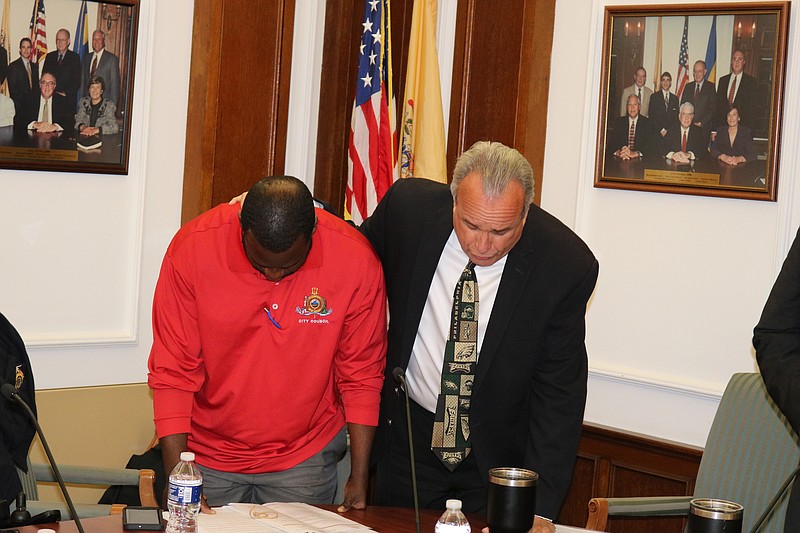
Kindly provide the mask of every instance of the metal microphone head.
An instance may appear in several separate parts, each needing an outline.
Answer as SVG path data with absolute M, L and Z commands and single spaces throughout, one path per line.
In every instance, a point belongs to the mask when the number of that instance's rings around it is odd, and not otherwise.
M 17 389 L 9 383 L 3 383 L 0 387 L 0 393 L 6 400 L 13 401 L 15 395 L 18 395 Z
M 405 386 L 405 373 L 403 369 L 399 367 L 395 367 L 392 372 L 393 377 L 396 382 L 404 386 Z

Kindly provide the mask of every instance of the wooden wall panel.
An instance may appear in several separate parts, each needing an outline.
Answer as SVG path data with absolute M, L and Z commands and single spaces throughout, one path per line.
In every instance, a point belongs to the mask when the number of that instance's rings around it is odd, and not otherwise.
M 578 455 L 569 492 L 557 522 L 570 525 L 585 526 L 588 516 L 587 504 L 591 497 L 663 496 L 692 495 L 702 453 L 702 449 L 592 424 L 584 424 Z M 636 533 L 644 531 L 651 533 L 680 533 L 683 529 L 683 518 L 627 519 L 610 519 L 607 530 L 614 533 Z
M 536 182 L 535 202 L 539 203 L 543 163 L 551 52 L 555 5 L 555 0 L 471 0 L 459 3 L 456 30 L 448 146 L 448 167 L 451 171 L 459 155 L 477 140 L 495 140 L 516 148 L 532 163 Z
M 265 5 L 241 0 L 195 0 L 191 74 L 188 113 L 182 218 L 183 222 L 247 189 L 258 179 L 266 175 L 282 173 L 284 167 L 294 12 L 294 0 L 274 0 L 266 10 Z M 248 39 L 249 35 L 258 35 L 259 39 Z

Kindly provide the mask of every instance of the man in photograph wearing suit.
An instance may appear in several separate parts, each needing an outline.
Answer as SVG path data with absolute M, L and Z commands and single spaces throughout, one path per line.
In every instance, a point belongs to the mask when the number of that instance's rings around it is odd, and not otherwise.
M 533 171 L 521 153 L 498 142 L 478 142 L 458 158 L 451 186 L 420 178 L 398 180 L 360 228 L 373 245 L 383 265 L 390 308 L 389 341 L 380 420 L 372 459 L 377 463 L 376 496 L 378 505 L 412 506 L 408 443 L 404 400 L 392 373 L 395 368 L 404 369 L 410 398 L 419 493 L 422 507 L 442 509 L 447 498 L 460 498 L 467 512 L 485 513 L 487 472 L 492 467 L 515 466 L 538 471 L 536 531 L 555 531 L 545 518 L 555 519 L 569 486 L 581 430 L 587 383 L 587 357 L 584 343 L 586 306 L 598 274 L 598 262 L 582 240 L 558 220 L 533 204 Z
M 737 108 L 741 120 L 740 124 L 752 130 L 755 123 L 757 82 L 754 77 L 744 73 L 745 59 L 744 53 L 738 49 L 733 52 L 731 60 L 731 73 L 721 77 L 718 84 L 715 125 L 726 125 L 726 116 L 733 106 Z
M 23 100 L 21 110 L 15 116 L 14 124 L 17 129 L 28 130 L 33 130 L 44 133 L 65 131 L 71 131 L 74 126 L 74 119 L 75 111 L 64 96 L 56 93 L 57 82 L 52 73 L 44 73 L 39 80 L 39 91 L 35 94 L 29 95 Z
M 672 129 L 665 139 L 663 156 L 670 160 L 680 164 L 686 164 L 705 157 L 708 153 L 708 143 L 702 130 L 692 122 L 695 116 L 693 104 L 686 102 L 680 106 L 679 116 L 679 127 Z
M 6 80 L 8 71 L 8 54 L 5 48 L 0 47 L 0 83 Z
M 39 74 L 38 65 L 30 61 L 32 49 L 32 43 L 30 39 L 26 37 L 21 39 L 19 45 L 19 58 L 14 61 L 9 65 L 8 72 L 8 86 L 11 98 L 14 102 L 17 114 L 21 109 L 22 103 L 30 94 L 39 94 Z
M 618 117 L 612 121 L 613 129 L 606 144 L 608 153 L 623 160 L 634 159 L 648 155 L 651 140 L 651 136 L 648 118 L 640 115 L 640 106 L 639 99 L 634 93 L 628 97 L 626 116 Z
M 70 32 L 63 28 L 56 33 L 56 50 L 47 54 L 41 73 L 52 73 L 58 82 L 57 94 L 67 97 L 67 102 L 72 104 L 76 109 L 77 103 L 77 98 L 81 82 L 81 63 L 79 55 L 69 49 L 70 41 Z
M 693 70 L 694 81 L 686 85 L 682 94 L 681 100 L 681 104 L 688 102 L 693 104 L 694 112 L 694 124 L 703 130 L 704 135 L 708 138 L 710 134 L 715 108 L 715 102 L 716 92 L 713 83 L 705 79 L 707 69 L 704 61 L 699 60 L 694 63 Z
M 650 97 L 653 93 L 652 89 L 646 86 L 646 78 L 647 80 L 646 70 L 640 65 L 636 70 L 634 76 L 634 84 L 624 89 L 621 95 L 619 116 L 624 116 L 626 112 L 628 97 L 633 94 L 639 97 L 641 107 L 640 114 L 649 118 L 649 107 Z
M 650 127 L 658 143 L 666 136 L 669 131 L 678 126 L 679 101 L 676 95 L 670 91 L 672 81 L 671 74 L 665 71 L 661 76 L 660 81 L 661 90 L 655 93 L 650 97 L 649 114 L 648 118 L 650 123 Z
M 115 104 L 119 110 L 120 79 L 119 60 L 117 56 L 105 49 L 105 33 L 98 29 L 93 32 L 92 39 L 92 45 L 93 53 L 86 55 L 83 59 L 82 69 L 81 96 L 89 96 L 88 89 L 89 81 L 96 76 L 102 77 L 106 84 L 103 96 Z

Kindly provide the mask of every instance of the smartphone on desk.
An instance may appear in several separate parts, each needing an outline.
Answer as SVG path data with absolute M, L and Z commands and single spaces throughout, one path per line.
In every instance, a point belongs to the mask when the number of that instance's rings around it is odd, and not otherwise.
M 146 507 L 128 506 L 123 509 L 123 530 L 130 530 L 160 531 L 164 529 L 164 522 L 159 508 L 155 507 Z

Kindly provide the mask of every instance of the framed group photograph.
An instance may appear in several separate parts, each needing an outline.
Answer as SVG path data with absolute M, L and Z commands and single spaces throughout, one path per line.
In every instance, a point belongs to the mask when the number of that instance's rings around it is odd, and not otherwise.
M 602 64 L 594 187 L 775 201 L 777 193 L 781 127 L 787 47 L 789 2 L 765 3 L 708 3 L 700 5 L 610 6 L 605 8 Z
M 110 174 L 126 174 L 128 170 L 137 35 L 140 0 L 118 0 L 107 2 L 88 0 L 45 0 L 13 0 L 4 4 L 0 36 L 0 168 Z

